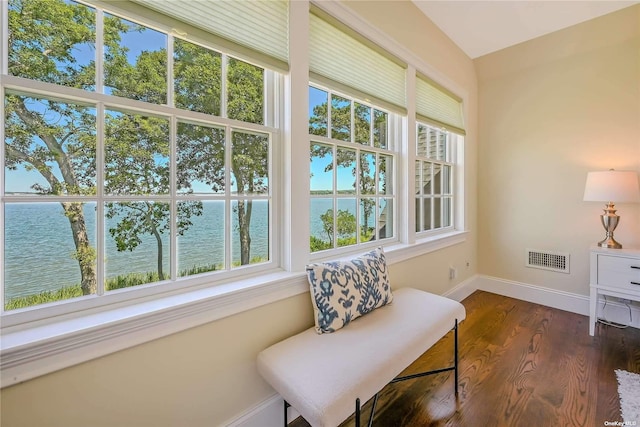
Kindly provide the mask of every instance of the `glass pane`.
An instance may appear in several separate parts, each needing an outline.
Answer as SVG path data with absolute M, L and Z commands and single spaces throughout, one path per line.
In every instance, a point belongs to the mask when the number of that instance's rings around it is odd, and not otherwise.
M 338 148 L 336 152 L 337 160 L 337 190 L 338 194 L 350 194 L 355 193 L 356 187 L 356 154 L 355 150 L 351 150 Z
M 315 252 L 327 249 L 333 248 L 333 244 L 334 238 L 333 234 L 334 222 L 334 213 L 333 199 L 327 198 L 312 198 L 310 204 L 310 248 L 311 252 Z
M 243 265 L 265 262 L 269 260 L 269 202 L 265 200 L 241 200 L 232 202 L 232 267 L 237 267 Z
M 376 203 L 375 199 L 371 198 L 360 199 L 360 236 L 361 242 L 366 242 L 375 239 L 375 215 Z
M 393 237 L 394 227 L 393 199 L 387 198 L 383 199 L 380 199 L 379 208 L 378 228 L 379 232 L 379 237 L 380 239 Z
M 95 44 L 96 34 L 94 9 L 71 1 L 26 1 L 10 0 L 8 10 L 9 37 L 8 70 L 10 75 L 88 90 L 95 90 Z
M 154 117 L 128 113 L 111 110 L 107 110 L 105 116 L 105 192 L 112 195 L 159 194 L 167 194 L 169 190 L 169 120 Z
M 432 194 L 432 178 L 433 164 L 428 162 L 422 162 L 422 172 L 423 194 L 428 195 Z
M 96 113 L 95 109 L 79 105 L 28 96 L 7 94 L 5 101 L 5 162 L 4 166 L 5 180 L 5 193 L 10 194 L 23 193 L 49 195 L 93 195 L 96 191 Z
M 11 310 L 96 293 L 96 234 L 95 203 L 6 203 L 4 213 L 5 228 L 4 233 L 4 276 L 5 310 Z
M 232 119 L 240 120 L 246 122 L 264 124 L 264 69 L 233 58 L 229 58 L 228 62 L 227 77 L 228 85 L 227 116 Z
M 422 199 L 420 198 L 416 198 L 415 201 L 415 228 L 416 232 L 419 232 L 423 230 L 422 221 L 421 209 L 423 205 L 422 203 Z
M 421 174 L 422 168 L 422 162 L 420 161 L 416 161 L 415 164 L 415 190 L 414 190 L 416 195 L 420 195 L 421 194 L 422 182 L 422 178 Z
M 356 233 L 357 229 L 356 224 L 356 218 L 357 208 L 356 199 L 337 199 L 337 205 L 338 211 L 335 219 L 336 221 L 337 247 L 341 247 L 356 244 Z
M 452 199 L 449 197 L 447 197 L 442 199 L 443 209 L 443 213 L 442 226 L 444 227 L 448 227 L 452 225 Z
M 447 136 L 446 132 L 440 131 L 438 133 L 438 154 L 437 158 L 440 160 L 446 160 L 447 158 Z
M 311 143 L 310 166 L 310 184 L 311 194 L 333 194 L 333 154 L 332 147 L 326 145 Z
M 442 179 L 443 189 L 443 194 L 451 194 L 452 192 L 452 182 L 451 166 L 447 165 L 443 165 L 442 175 L 443 175 Z
M 360 190 L 361 194 L 375 194 L 376 189 L 375 180 L 376 158 L 375 153 L 361 152 L 360 155 L 360 166 L 359 170 L 360 174 L 359 178 L 360 180 Z
M 174 102 L 176 107 L 193 111 L 219 116 L 221 112 L 221 54 L 200 46 L 176 38 L 174 45 L 174 87 L 175 97 Z
M 426 156 L 431 159 L 437 159 L 437 153 L 438 149 L 437 144 L 437 139 L 438 131 L 430 126 L 428 130 L 427 149 Z
M 351 141 L 351 101 L 348 99 L 340 97 L 336 95 L 332 95 L 331 100 L 331 138 L 343 141 Z
M 428 157 L 428 147 L 429 127 L 419 124 L 418 123 L 417 132 L 417 156 Z
M 328 92 L 309 86 L 309 134 L 323 136 L 327 136 L 328 108 Z
M 442 227 L 442 217 L 441 198 L 437 197 L 433 199 L 433 206 L 434 204 L 433 213 L 433 225 L 434 229 L 437 229 Z
M 124 19 L 105 13 L 104 24 L 105 39 L 104 54 L 104 77 L 105 93 L 127 98 L 158 104 L 165 104 L 167 97 L 167 35 Z
M 432 200 L 431 198 L 426 198 L 422 200 L 423 204 L 422 210 L 423 226 L 423 230 L 431 230 L 432 228 L 431 224 L 432 216 L 431 210 Z
M 388 148 L 388 114 L 384 112 L 374 109 L 374 127 L 373 131 L 374 141 L 374 146 L 378 148 Z
M 392 156 L 379 155 L 378 183 L 378 190 L 380 194 L 385 194 L 389 195 L 393 193 L 393 160 Z
M 178 277 L 182 277 L 217 270 L 223 270 L 225 266 L 225 202 L 221 201 L 184 201 L 177 204 L 178 220 L 177 254 L 178 258 Z
M 105 210 L 106 221 L 105 228 L 105 253 L 106 274 L 105 287 L 107 291 L 161 281 L 170 279 L 169 259 L 170 255 L 170 241 L 169 237 L 170 229 L 170 208 L 168 203 L 148 201 L 128 201 L 124 202 L 105 203 Z
M 201 194 L 224 193 L 225 189 L 225 129 L 184 123 L 178 123 L 177 142 L 177 191 L 182 194 L 189 193 Z
M 442 194 L 442 167 L 444 167 L 440 164 L 434 163 L 433 166 L 433 193 L 434 195 L 438 195 Z
M 269 135 L 265 134 L 251 133 L 236 131 L 232 131 L 231 189 L 233 193 L 252 194 L 267 194 L 269 190 Z
M 371 145 L 371 108 L 367 106 L 358 103 L 354 103 L 355 136 L 355 142 L 367 145 Z

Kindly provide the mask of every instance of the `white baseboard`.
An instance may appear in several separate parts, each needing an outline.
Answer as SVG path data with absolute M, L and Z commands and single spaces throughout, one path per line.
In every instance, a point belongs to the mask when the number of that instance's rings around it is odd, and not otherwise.
M 243 415 L 222 425 L 229 427 L 283 427 L 284 400 L 279 394 L 275 394 L 247 411 Z M 301 415 L 292 407 L 288 407 L 288 424 Z
M 587 296 L 529 284 L 489 276 L 477 275 L 473 280 L 465 285 L 469 288 L 463 291 L 458 289 L 457 293 L 470 295 L 474 290 L 481 290 L 498 294 L 583 315 L 589 316 L 589 297 Z M 600 295 L 597 311 L 598 317 L 604 318 L 610 321 L 634 327 L 640 328 L 640 307 L 636 304 L 626 305 L 616 298 L 607 296 L 606 307 L 604 296 Z
M 442 295 L 460 302 L 477 290 L 485 291 L 542 305 L 587 316 L 589 312 L 589 297 L 582 295 L 524 283 L 483 275 L 475 275 L 458 284 Z M 276 394 L 246 412 L 234 421 L 224 424 L 230 427 L 282 427 L 283 402 L 282 398 Z M 630 307 L 609 296 L 603 311 L 604 297 L 600 295 L 600 301 L 598 305 L 598 316 L 614 322 L 640 328 L 640 308 L 636 303 Z M 294 408 L 289 408 L 289 423 L 299 416 Z M 629 314 L 631 310 L 632 322 L 629 321 Z

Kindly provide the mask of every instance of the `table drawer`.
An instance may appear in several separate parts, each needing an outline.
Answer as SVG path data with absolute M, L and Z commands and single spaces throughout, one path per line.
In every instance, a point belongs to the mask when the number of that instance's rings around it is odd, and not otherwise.
M 636 258 L 631 258 L 603 255 L 599 254 L 597 262 L 597 279 L 598 285 L 602 285 L 618 287 L 633 291 L 640 292 L 640 259 Z

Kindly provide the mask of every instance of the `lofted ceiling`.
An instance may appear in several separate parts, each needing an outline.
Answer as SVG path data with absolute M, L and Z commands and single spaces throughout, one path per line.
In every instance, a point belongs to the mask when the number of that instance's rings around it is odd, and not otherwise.
M 531 39 L 640 3 L 640 1 L 598 0 L 573 0 L 563 1 L 535 0 L 521 1 L 451 0 L 447 1 L 413 0 L 414 4 L 418 7 L 472 59 Z

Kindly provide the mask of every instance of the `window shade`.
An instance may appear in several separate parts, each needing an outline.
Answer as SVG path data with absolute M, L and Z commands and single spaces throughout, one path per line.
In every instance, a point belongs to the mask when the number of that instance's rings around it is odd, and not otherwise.
M 406 113 L 406 101 L 405 90 L 406 70 L 404 65 L 343 25 L 319 11 L 314 10 L 310 17 L 309 54 L 309 64 L 312 79 L 322 83 L 327 79 L 333 88 L 345 90 L 350 94 L 364 99 L 373 98 L 380 106 L 402 113 Z
M 465 133 L 462 112 L 462 107 L 461 100 L 427 79 L 420 76 L 416 80 L 416 107 L 417 119 L 428 122 L 437 126 L 442 126 L 454 132 L 464 135 Z
M 288 29 L 289 9 L 287 0 L 254 1 L 205 1 L 183 0 L 132 0 L 135 2 L 170 17 L 219 36 L 241 46 L 246 47 L 279 62 L 278 68 L 288 69 Z

